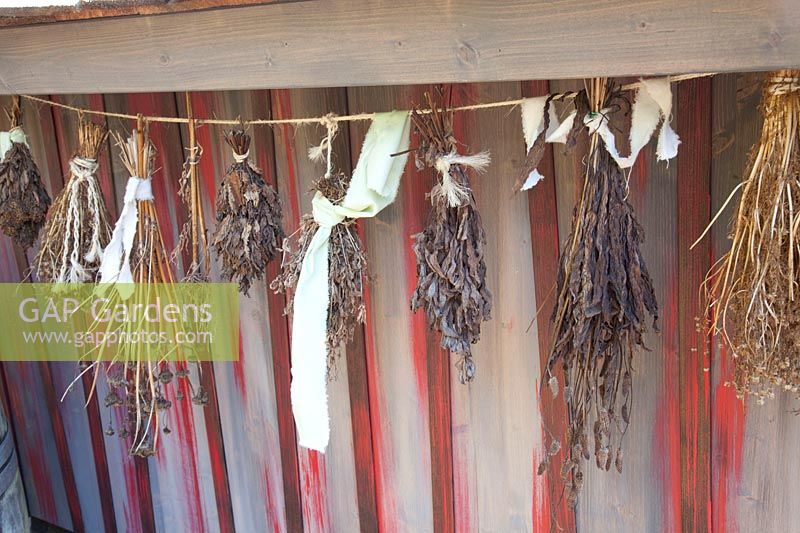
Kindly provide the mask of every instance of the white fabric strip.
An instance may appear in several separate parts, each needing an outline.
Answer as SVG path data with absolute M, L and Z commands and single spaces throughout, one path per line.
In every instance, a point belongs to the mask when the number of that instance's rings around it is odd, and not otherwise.
M 405 111 L 376 114 L 366 137 L 347 193 L 339 205 L 334 205 L 320 193 L 316 193 L 312 201 L 312 214 L 319 227 L 313 237 L 303 260 L 294 299 L 292 330 L 292 370 L 291 397 L 299 444 L 304 447 L 324 452 L 330 435 L 326 382 L 327 356 L 326 340 L 329 297 L 328 288 L 328 247 L 332 228 L 346 218 L 359 218 L 372 217 L 394 201 L 407 159 L 408 153 L 392 157 L 392 154 L 407 151 L 409 145 L 410 115 Z
M 8 131 L 0 132 L 0 160 L 2 160 L 10 149 L 13 143 L 20 143 L 28 145 L 26 137 L 21 127 L 16 127 Z
M 110 241 L 104 251 L 100 267 L 100 283 L 133 283 L 130 261 L 130 256 L 137 229 L 138 219 L 138 210 L 137 201 L 144 200 L 153 200 L 150 178 L 142 179 L 133 175 L 127 182 L 124 198 L 124 204 L 117 221 Z
M 568 132 L 572 129 L 577 112 L 574 110 L 560 122 L 552 103 L 548 108 L 549 122 L 548 130 L 544 133 L 544 113 L 548 96 L 526 98 L 521 104 L 522 126 L 528 152 L 542 133 L 545 134 L 544 142 L 566 144 Z M 543 177 L 537 169 L 533 169 L 520 190 L 528 190 L 539 182 Z

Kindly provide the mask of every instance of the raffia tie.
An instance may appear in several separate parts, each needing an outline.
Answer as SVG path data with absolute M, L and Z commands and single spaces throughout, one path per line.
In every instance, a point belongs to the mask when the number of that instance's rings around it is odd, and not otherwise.
M 450 172 L 452 165 L 459 165 L 471 168 L 478 172 L 484 172 L 491 161 L 490 155 L 488 151 L 484 151 L 473 155 L 460 155 L 454 151 L 450 153 L 439 157 L 435 161 L 434 166 L 442 178 L 441 185 L 435 188 L 431 194 L 434 197 L 445 197 L 449 207 L 459 207 L 469 200 L 470 189 L 465 185 L 454 179 Z
M 794 76 L 774 76 L 768 81 L 768 85 L 767 89 L 771 94 L 780 95 L 786 94 L 800 90 L 800 77 Z
M 332 174 L 332 143 L 335 136 L 338 131 L 338 122 L 335 114 L 330 113 L 321 118 L 320 122 L 326 129 L 326 136 L 319 145 L 309 148 L 308 153 L 309 158 L 313 161 L 318 162 L 322 161 L 324 156 L 326 159 L 326 169 L 325 178 L 330 178 Z

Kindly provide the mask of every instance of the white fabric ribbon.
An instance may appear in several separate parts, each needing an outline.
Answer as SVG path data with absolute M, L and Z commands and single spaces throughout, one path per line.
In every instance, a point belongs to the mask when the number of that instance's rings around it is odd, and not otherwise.
M 407 159 L 408 153 L 392 157 L 392 153 L 405 152 L 409 147 L 410 115 L 405 111 L 376 114 L 368 131 L 348 191 L 340 204 L 334 205 L 318 191 L 312 201 L 312 215 L 319 226 L 310 243 L 303 260 L 294 299 L 292 331 L 292 370 L 291 397 L 299 444 L 304 447 L 324 452 L 330 436 L 326 383 L 327 355 L 326 341 L 329 298 L 328 287 L 328 262 L 329 240 L 332 228 L 347 218 L 359 218 L 372 217 L 394 201 Z
M 614 136 L 608 126 L 608 110 L 587 114 L 583 120 L 590 133 L 597 133 L 601 138 L 609 153 L 621 168 L 628 168 L 632 166 L 642 148 L 649 142 L 659 123 L 661 123 L 656 150 L 656 154 L 659 161 L 671 159 L 676 156 L 680 140 L 670 125 L 672 105 L 672 96 L 670 80 L 665 78 L 641 79 L 632 108 L 631 126 L 629 135 L 631 150 L 630 156 L 622 157 L 617 150 Z M 544 129 L 544 113 L 548 96 L 526 98 L 521 105 L 522 127 L 527 149 L 531 148 Z M 574 111 L 560 123 L 553 107 L 549 105 L 550 124 L 545 135 L 545 143 L 565 143 L 567 135 L 573 125 L 576 113 Z M 520 190 L 528 190 L 544 177 L 534 168 Z
M 9 131 L 0 132 L 0 160 L 2 160 L 10 149 L 13 143 L 20 143 L 28 146 L 27 140 L 23 130 L 20 126 L 13 128 Z
M 434 189 L 432 193 L 435 197 L 439 195 L 446 197 L 447 201 L 449 207 L 459 207 L 469 199 L 469 189 L 457 180 L 453 178 L 450 172 L 451 166 L 456 164 L 471 168 L 478 172 L 483 172 L 491 161 L 490 155 L 488 151 L 484 151 L 477 154 L 471 155 L 463 155 L 453 152 L 437 158 L 435 162 L 435 167 L 441 176 L 442 180 L 441 186 Z
M 124 198 L 124 203 L 110 240 L 104 251 L 100 267 L 100 283 L 134 283 L 130 262 L 130 256 L 137 229 L 138 219 L 138 209 L 137 202 L 141 200 L 153 200 L 150 178 L 142 179 L 133 175 L 127 182 Z

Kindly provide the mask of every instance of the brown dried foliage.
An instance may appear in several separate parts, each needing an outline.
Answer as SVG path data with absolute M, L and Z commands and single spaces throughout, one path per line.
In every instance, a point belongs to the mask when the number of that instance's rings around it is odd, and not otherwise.
M 267 263 L 277 256 L 284 236 L 281 203 L 275 188 L 265 182 L 262 174 L 245 159 L 230 166 L 220 185 L 216 201 L 216 218 L 217 224 L 213 239 L 213 246 L 222 263 L 221 268 L 223 278 L 239 283 L 240 292 L 246 295 L 253 281 L 264 278 Z M 243 156 L 249 152 L 251 138 L 242 128 L 225 133 L 225 139 L 236 155 Z
M 46 215 L 51 202 L 49 195 L 43 185 L 39 170 L 27 145 L 13 141 L 11 147 L 0 163 L 0 229 L 26 250 L 32 246 L 45 222 Z M 15 99 L 12 109 L 8 113 L 11 125 L 10 130 L 19 127 L 21 113 L 18 99 Z
M 581 198 L 574 212 L 571 232 L 561 256 L 557 284 L 558 299 L 553 313 L 554 337 L 544 379 L 554 396 L 560 391 L 555 371 L 559 365 L 564 373 L 563 395 L 566 401 L 569 422 L 566 437 L 565 459 L 561 466 L 561 478 L 565 483 L 568 503 L 573 506 L 584 483 L 583 462 L 594 456 L 597 467 L 607 471 L 613 465 L 621 472 L 623 459 L 622 442 L 631 416 L 633 359 L 635 352 L 644 348 L 644 335 L 651 319 L 655 329 L 658 309 L 653 287 L 640 248 L 645 237 L 627 197 L 627 183 L 623 172 L 594 136 L 592 140 Z M 612 96 L 603 80 L 594 80 L 593 87 L 594 110 L 609 106 Z M 550 453 L 538 470 L 545 471 L 551 459 Z M 588 431 L 593 432 L 593 450 L 589 448 Z M 560 443 L 555 439 L 551 445 L 560 448 Z
M 441 347 L 461 355 L 458 365 L 461 383 L 473 380 L 475 369 L 470 347 L 479 340 L 481 323 L 491 318 L 492 298 L 486 283 L 486 268 L 484 257 L 486 242 L 485 231 L 473 197 L 466 171 L 461 165 L 455 164 L 450 167 L 450 176 L 468 192 L 468 200 L 458 207 L 449 207 L 445 194 L 437 194 L 437 188 L 442 188 L 442 178 L 437 171 L 437 183 L 428 195 L 432 203 L 428 224 L 422 232 L 415 235 L 413 248 L 417 263 L 417 285 L 411 300 L 412 312 L 423 307 L 431 328 L 441 333 Z M 429 96 L 428 101 L 433 112 L 429 114 L 413 113 L 412 118 L 420 143 L 416 153 L 417 168 L 434 168 L 438 158 L 456 151 L 457 142 L 452 133 L 452 114 L 438 110 Z
M 709 272 L 705 285 L 708 324 L 732 354 L 734 366 L 733 380 L 726 384 L 734 387 L 738 398 L 753 395 L 759 404 L 774 396 L 776 387 L 800 396 L 800 307 L 800 245 L 797 240 L 800 223 L 800 70 L 786 70 L 773 73 L 765 82 L 761 108 L 764 118 L 760 140 L 751 153 L 746 179 L 741 183 L 742 194 L 730 232 L 731 248 Z
M 364 297 L 364 286 L 367 279 L 367 259 L 353 219 L 346 219 L 332 228 L 329 244 L 329 297 L 326 344 L 328 355 L 328 376 L 333 377 L 337 361 L 347 343 L 351 341 L 357 324 L 364 323 L 366 316 Z M 279 275 L 272 282 L 270 286 L 276 293 L 285 293 L 287 297 L 286 315 L 293 309 L 293 293 L 298 281 L 303 259 L 310 243 L 319 226 L 310 214 L 305 214 L 302 218 L 296 245 L 293 250 L 289 239 L 284 243 L 285 258 Z M 323 177 L 315 183 L 315 189 L 319 191 L 334 204 L 341 202 L 349 185 L 349 177 L 341 173 L 335 173 L 329 178 Z

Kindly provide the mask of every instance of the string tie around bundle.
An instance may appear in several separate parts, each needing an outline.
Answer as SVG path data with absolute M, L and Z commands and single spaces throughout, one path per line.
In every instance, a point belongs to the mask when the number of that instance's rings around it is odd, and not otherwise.
M 133 279 L 130 258 L 138 222 L 138 201 L 152 201 L 153 197 L 150 177 L 143 179 L 133 175 L 128 180 L 125 191 L 123 206 L 113 231 L 111 239 L 104 252 L 100 268 L 100 283 L 134 283 Z
M 780 75 L 778 76 L 772 76 L 767 83 L 767 91 L 772 94 L 779 95 L 786 94 L 800 90 L 800 77 L 792 76 L 784 76 Z
M 442 178 L 441 185 L 433 190 L 431 194 L 434 196 L 444 196 L 449 207 L 459 207 L 469 200 L 470 191 L 468 187 L 452 176 L 450 172 L 452 165 L 460 165 L 464 167 L 468 167 L 480 173 L 484 172 L 491 161 L 490 155 L 488 151 L 484 151 L 477 154 L 471 155 L 461 155 L 455 152 L 444 155 L 437 158 L 434 165 Z
M 407 152 L 410 134 L 410 115 L 406 110 L 376 114 L 368 131 L 347 192 L 340 203 L 334 204 L 318 191 L 312 201 L 312 216 L 319 226 L 313 236 L 303 259 L 295 293 L 292 323 L 292 370 L 291 397 L 299 444 L 304 447 L 324 452 L 329 440 L 330 433 L 326 385 L 327 359 L 326 335 L 329 300 L 329 244 L 332 228 L 346 219 L 373 217 L 394 201 L 408 156 Z M 328 149 L 335 132 L 330 126 L 322 150 Z
M 83 183 L 87 183 L 92 190 L 96 185 L 94 175 L 99 167 L 97 160 L 75 156 L 69 161 L 69 166 L 72 177 L 67 185 L 69 201 L 65 226 L 72 236 L 72 247 L 64 247 L 61 265 L 56 278 L 57 283 L 75 283 L 87 281 L 90 277 L 81 259 L 91 264 L 101 258 L 103 251 L 100 236 L 102 225 L 100 218 L 101 207 L 99 196 L 99 190 L 90 192 L 87 197 L 89 211 L 92 215 L 92 233 L 90 247 L 82 259 L 80 255 L 80 227 L 83 215 L 81 206 L 78 201 L 78 190 Z

